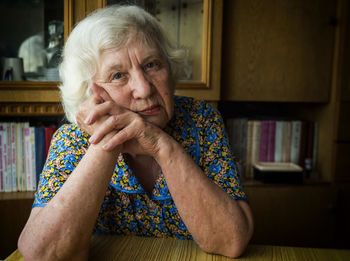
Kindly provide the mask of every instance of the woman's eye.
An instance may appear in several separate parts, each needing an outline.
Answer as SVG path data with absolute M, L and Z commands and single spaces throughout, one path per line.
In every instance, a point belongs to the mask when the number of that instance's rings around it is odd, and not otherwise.
M 145 65 L 145 70 L 153 69 L 157 69 L 160 65 L 158 62 L 154 61 L 150 62 Z
M 145 67 L 148 69 L 152 68 L 156 65 L 155 64 L 154 62 L 151 62 L 147 63 Z
M 118 80 L 122 78 L 123 76 L 123 74 L 121 73 L 116 73 L 113 77 L 113 79 Z

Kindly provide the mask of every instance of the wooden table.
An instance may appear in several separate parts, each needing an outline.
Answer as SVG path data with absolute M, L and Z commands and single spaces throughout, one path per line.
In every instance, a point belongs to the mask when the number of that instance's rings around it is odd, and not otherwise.
M 208 254 L 202 251 L 193 241 L 183 240 L 169 239 L 147 238 L 131 236 L 96 236 L 92 238 L 90 252 L 89 260 L 118 260 L 122 261 L 126 260 L 135 261 L 139 260 L 142 261 L 192 261 L 190 260 L 216 261 L 233 260 L 229 258 L 217 255 Z M 249 245 L 245 254 L 238 259 L 243 261 L 248 260 L 252 261 L 257 260 L 261 261 L 266 260 L 273 260 L 280 261 L 295 260 L 320 261 L 324 260 L 335 261 L 339 260 L 346 261 L 350 260 L 350 250 L 323 249 L 277 246 Z M 4 261 L 23 260 L 23 259 L 17 250 Z

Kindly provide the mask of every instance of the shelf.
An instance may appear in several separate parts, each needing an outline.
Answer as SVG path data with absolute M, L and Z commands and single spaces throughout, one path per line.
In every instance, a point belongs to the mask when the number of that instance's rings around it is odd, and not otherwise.
M 60 103 L 60 98 L 59 91 L 57 82 L 18 82 L 14 81 L 9 82 L 3 81 L 0 84 L 0 102 L 3 103 L 49 103 Z
M 30 199 L 34 199 L 34 191 L 27 191 L 23 192 L 0 192 L 0 201 L 7 200 L 17 200 Z
M 264 183 L 260 181 L 252 179 L 250 180 L 245 180 L 242 182 L 242 186 L 245 187 L 297 187 L 316 186 L 327 186 L 331 185 L 331 183 L 326 181 L 318 180 L 304 180 L 302 184 L 284 184 L 268 183 Z

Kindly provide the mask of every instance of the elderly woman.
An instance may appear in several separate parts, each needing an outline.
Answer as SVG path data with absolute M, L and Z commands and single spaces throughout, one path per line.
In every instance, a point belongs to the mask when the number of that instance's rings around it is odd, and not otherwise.
M 62 126 L 53 137 L 47 161 L 42 172 L 31 215 L 19 239 L 19 250 L 27 260 L 86 259 L 92 233 L 104 233 L 160 237 L 175 237 L 181 239 L 192 239 L 205 251 L 232 257 L 240 256 L 251 238 L 253 227 L 252 215 L 238 177 L 220 114 L 207 104 L 190 98 L 174 96 L 176 81 L 183 65 L 183 52 L 168 41 L 155 18 L 140 8 L 132 6 L 114 6 L 99 10 L 79 23 L 72 32 L 65 46 L 60 72 L 62 77 L 61 94 L 67 118 L 72 124 Z

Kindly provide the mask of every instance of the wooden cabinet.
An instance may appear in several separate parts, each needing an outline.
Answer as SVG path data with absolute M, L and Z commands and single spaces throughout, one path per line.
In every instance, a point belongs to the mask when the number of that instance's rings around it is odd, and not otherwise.
M 249 0 L 236 0 L 232 1 L 225 1 L 224 12 L 223 52 L 222 73 L 222 99 L 234 101 L 305 102 L 328 102 L 332 77 L 332 65 L 336 16 L 336 1 L 320 0 L 305 1 L 301 0 L 294 1 L 286 0 L 277 1 L 269 0 L 265 1 Z
M 247 186 L 245 189 L 248 196 L 255 220 L 255 230 L 252 243 L 257 244 L 287 245 L 317 247 L 335 247 L 337 211 L 337 192 L 335 188 L 326 184 L 320 184 L 311 186 L 306 185 L 302 186 L 267 185 Z

